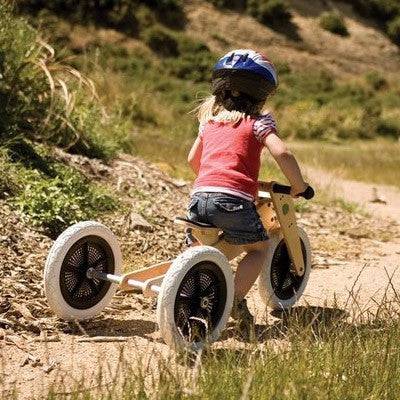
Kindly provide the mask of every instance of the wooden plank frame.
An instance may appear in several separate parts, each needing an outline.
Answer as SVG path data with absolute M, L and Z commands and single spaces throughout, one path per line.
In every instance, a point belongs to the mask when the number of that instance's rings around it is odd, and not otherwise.
M 275 212 L 276 212 L 283 236 L 288 249 L 289 255 L 293 263 L 298 276 L 302 276 L 305 270 L 304 261 L 300 238 L 299 237 L 293 200 L 291 196 L 286 194 L 274 193 L 271 190 L 270 194 L 273 202 Z

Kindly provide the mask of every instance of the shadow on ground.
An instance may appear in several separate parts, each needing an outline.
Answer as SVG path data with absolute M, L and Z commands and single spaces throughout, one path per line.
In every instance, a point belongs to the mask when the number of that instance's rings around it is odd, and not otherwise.
M 247 335 L 237 330 L 234 323 L 228 325 L 221 339 L 233 338 L 240 341 L 247 342 L 255 341 L 261 343 L 275 339 L 287 339 L 289 334 L 303 333 L 312 334 L 315 339 L 324 339 L 331 331 L 336 329 L 344 324 L 349 314 L 344 310 L 337 308 L 310 306 L 297 306 L 289 310 L 273 311 L 269 314 L 275 319 L 271 324 L 261 325 L 255 325 L 254 334 Z

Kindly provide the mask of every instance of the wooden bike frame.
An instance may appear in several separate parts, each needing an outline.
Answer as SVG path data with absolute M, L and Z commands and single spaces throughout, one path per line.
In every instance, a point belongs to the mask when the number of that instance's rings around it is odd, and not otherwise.
M 256 202 L 256 207 L 264 227 L 270 235 L 275 234 L 281 235 L 285 241 L 296 274 L 300 276 L 304 275 L 304 261 L 300 238 L 299 237 L 293 200 L 291 196 L 286 194 L 276 193 L 272 190 L 273 182 L 264 185 L 269 189 L 266 191 L 260 191 L 259 196 Z M 145 296 L 156 296 L 158 292 L 153 289 L 160 286 L 164 276 L 171 265 L 172 261 L 167 261 L 125 274 L 121 278 L 120 289 L 124 291 L 134 290 L 140 288 Z M 224 240 L 220 229 L 212 227 L 202 227 L 184 220 L 176 219 L 175 222 L 191 229 L 191 233 L 200 244 L 212 246 L 219 250 L 230 260 L 243 253 L 243 247 L 239 245 L 235 245 L 228 243 Z

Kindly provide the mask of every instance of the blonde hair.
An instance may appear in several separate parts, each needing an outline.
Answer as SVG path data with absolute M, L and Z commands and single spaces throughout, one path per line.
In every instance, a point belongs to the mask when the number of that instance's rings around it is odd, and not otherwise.
M 197 113 L 196 114 L 200 124 L 204 124 L 211 121 L 220 122 L 231 122 L 237 125 L 241 120 L 249 119 L 253 116 L 239 111 L 229 111 L 220 104 L 216 103 L 216 96 L 212 95 L 204 99 L 204 101 L 193 111 Z M 261 105 L 259 112 L 260 114 L 264 111 Z

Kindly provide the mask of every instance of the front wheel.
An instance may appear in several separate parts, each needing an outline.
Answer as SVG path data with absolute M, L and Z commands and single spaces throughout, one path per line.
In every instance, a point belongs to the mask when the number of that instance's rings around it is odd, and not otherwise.
M 307 284 L 311 270 L 311 250 L 309 240 L 306 233 L 302 228 L 298 228 L 303 255 L 305 270 L 303 275 L 299 276 L 294 273 L 294 268 L 290 258 L 286 244 L 282 236 L 279 234 L 272 235 L 269 241 L 266 262 L 261 272 L 259 279 L 259 290 L 261 297 L 266 305 L 274 309 L 286 309 L 292 307 L 299 299 L 303 293 Z
M 226 257 L 218 250 L 209 246 L 195 246 L 185 251 L 174 260 L 163 280 L 157 303 L 157 319 L 161 335 L 166 343 L 176 349 L 185 348 L 196 350 L 200 349 L 207 343 L 216 341 L 227 322 L 232 308 L 234 290 L 232 270 Z

